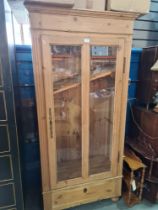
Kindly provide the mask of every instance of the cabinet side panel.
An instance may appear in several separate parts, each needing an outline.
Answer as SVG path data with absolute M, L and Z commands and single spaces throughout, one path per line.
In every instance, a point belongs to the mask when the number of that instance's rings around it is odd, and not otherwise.
M 121 106 L 121 110 L 120 127 L 120 132 L 119 145 L 119 149 L 118 166 L 118 175 L 122 175 L 123 162 L 124 148 L 125 131 L 125 127 L 126 113 L 128 100 L 128 81 L 129 77 L 130 61 L 131 53 L 132 41 L 132 37 L 128 36 L 125 41 L 124 61 L 125 62 L 124 65 L 123 82 L 122 94 L 121 101 L 122 101 Z
M 46 192 L 49 190 L 50 190 L 50 185 L 49 168 L 48 149 L 47 144 L 48 146 L 48 141 L 46 129 L 46 118 L 45 103 L 44 86 L 43 79 L 42 64 L 41 60 L 42 61 L 40 42 L 40 37 L 39 35 L 32 31 L 33 49 L 33 59 L 34 75 L 35 79 L 36 99 L 37 106 L 38 120 L 39 131 L 40 141 L 40 151 L 41 163 L 42 181 L 43 191 Z

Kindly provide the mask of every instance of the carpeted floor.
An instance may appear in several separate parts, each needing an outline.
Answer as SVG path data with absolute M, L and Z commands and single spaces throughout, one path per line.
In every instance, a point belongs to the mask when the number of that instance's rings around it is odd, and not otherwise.
M 125 204 L 122 198 L 121 200 L 120 200 L 116 203 L 114 203 L 110 200 L 99 201 L 99 202 L 89 204 L 80 206 L 78 207 L 71 208 L 68 210 L 158 210 L 158 203 L 156 204 L 152 204 L 145 200 L 143 200 L 141 204 L 135 205 L 134 207 L 128 208 Z

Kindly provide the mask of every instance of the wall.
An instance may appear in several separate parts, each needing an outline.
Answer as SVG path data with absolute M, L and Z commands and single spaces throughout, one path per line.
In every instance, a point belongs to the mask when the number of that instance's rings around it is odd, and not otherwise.
M 134 30 L 133 43 L 133 47 L 141 48 L 153 45 L 157 45 L 158 43 L 158 0 L 152 0 L 151 3 L 150 13 L 146 15 L 141 17 L 137 20 L 135 21 Z
M 140 61 L 142 50 L 141 48 L 134 48 L 133 47 L 131 56 L 130 73 L 130 78 L 131 82 L 129 83 L 128 96 L 127 112 L 126 123 L 126 135 L 130 134 L 132 125 L 132 121 L 131 110 L 130 106 L 131 106 L 136 103 L 136 95 L 137 85 L 139 81 L 138 80 L 138 73 L 139 69 Z

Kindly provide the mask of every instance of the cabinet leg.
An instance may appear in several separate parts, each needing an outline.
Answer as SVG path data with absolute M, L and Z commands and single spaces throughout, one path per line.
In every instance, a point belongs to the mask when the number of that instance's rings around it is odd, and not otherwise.
M 117 202 L 119 199 L 119 197 L 115 197 L 111 199 L 112 201 L 113 202 Z

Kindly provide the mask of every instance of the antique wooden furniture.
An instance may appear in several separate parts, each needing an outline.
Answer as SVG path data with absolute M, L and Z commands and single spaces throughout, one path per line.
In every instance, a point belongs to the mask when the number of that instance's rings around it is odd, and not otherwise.
M 151 69 L 152 67 L 158 59 L 158 46 L 153 47 L 145 48 L 144 47 L 142 54 L 140 67 L 139 72 L 139 81 L 137 91 L 137 97 L 140 102 L 145 104 L 149 106 L 153 101 L 153 97 L 158 91 L 158 71 L 152 71 Z
M 155 154 L 155 157 L 158 157 L 158 134 L 157 130 L 158 126 L 158 113 L 153 112 L 152 110 L 148 110 L 143 107 L 139 106 L 134 106 L 133 109 L 133 117 L 135 121 L 134 125 L 134 129 L 133 133 L 141 143 L 143 143 L 152 148 L 152 154 L 156 153 Z
M 21 181 L 21 177 L 19 157 L 19 151 L 17 134 L 16 129 L 15 111 L 14 102 L 14 96 L 13 92 L 11 71 L 15 68 L 15 63 L 14 44 L 12 22 L 12 14 L 9 6 L 6 1 L 2 0 L 0 2 L 0 28 L 1 26 L 0 33 L 0 66 L 0 210 L 12 209 L 23 210 L 23 201 Z
M 26 6 L 30 14 L 33 48 L 34 71 L 35 79 L 40 141 L 41 161 L 43 190 L 44 206 L 45 210 L 62 209 L 90 202 L 107 198 L 117 199 L 121 194 L 123 155 L 124 136 L 127 96 L 129 67 L 133 27 L 133 22 L 139 14 L 134 13 L 104 12 L 97 12 L 85 10 L 76 10 L 56 7 L 50 3 L 27 1 Z
M 144 184 L 145 171 L 146 167 L 142 162 L 141 160 L 130 148 L 126 147 L 125 150 L 124 164 L 123 171 L 123 180 L 125 185 L 123 191 L 123 196 L 126 203 L 129 207 L 131 207 L 136 204 L 141 202 Z
M 153 202 L 154 203 L 158 201 L 158 157 L 158 153 L 156 153 L 150 145 L 150 144 L 143 141 L 139 141 L 141 140 L 137 138 L 128 138 L 126 142 L 130 147 L 142 161 L 147 167 L 146 169 L 144 186 L 143 191 L 143 198 L 145 198 L 151 202 Z

